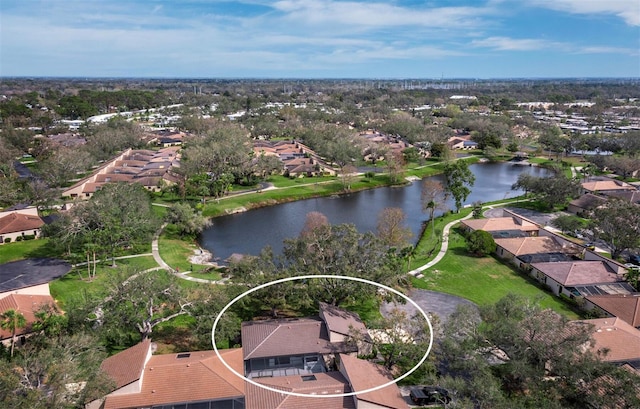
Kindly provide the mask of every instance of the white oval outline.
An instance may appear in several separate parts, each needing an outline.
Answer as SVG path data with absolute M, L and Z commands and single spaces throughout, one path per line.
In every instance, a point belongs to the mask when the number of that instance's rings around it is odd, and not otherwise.
M 396 383 L 408 376 L 419 368 L 426 360 L 431 350 L 433 343 L 433 329 L 430 321 L 426 313 L 419 305 L 404 294 L 392 288 L 376 282 L 356 277 L 336 275 L 303 275 L 284 278 L 268 282 L 248 290 L 236 297 L 223 308 L 217 316 L 214 322 L 212 330 L 212 344 L 216 355 L 226 368 L 231 371 L 234 375 L 255 386 L 277 393 L 300 397 L 326 398 L 347 397 L 372 392 L 389 386 Z M 254 381 L 235 371 L 221 356 L 216 346 L 215 339 L 215 330 L 220 319 L 226 311 L 236 302 L 243 297 L 261 289 L 284 282 L 316 278 L 343 279 L 355 281 L 377 286 L 400 296 L 411 303 L 420 312 L 427 322 L 430 332 L 430 338 L 429 345 L 424 355 L 417 364 L 403 375 L 384 384 L 360 391 L 338 394 L 329 394 L 317 395 L 292 392 L 274 388 Z

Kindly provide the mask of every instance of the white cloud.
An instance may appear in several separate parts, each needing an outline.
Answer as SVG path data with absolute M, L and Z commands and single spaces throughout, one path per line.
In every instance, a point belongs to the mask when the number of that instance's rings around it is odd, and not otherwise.
M 636 26 L 640 26 L 640 1 L 636 0 L 534 0 L 532 4 L 537 5 L 554 10 L 578 14 L 612 14 L 617 16 L 624 20 L 629 25 Z
M 481 40 L 473 40 L 471 43 L 472 46 L 477 47 L 490 48 L 503 51 L 530 51 L 541 50 L 551 48 L 565 47 L 562 43 L 557 43 L 539 39 L 516 39 L 505 37 L 489 37 Z

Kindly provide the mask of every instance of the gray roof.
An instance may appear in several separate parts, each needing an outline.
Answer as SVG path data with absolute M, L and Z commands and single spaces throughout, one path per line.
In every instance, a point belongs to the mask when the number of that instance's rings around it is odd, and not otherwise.
M 0 265 L 0 293 L 37 285 L 49 283 L 51 281 L 62 276 L 71 270 L 71 265 L 63 260 L 47 258 L 37 258 L 35 259 L 29 259 L 12 262 Z

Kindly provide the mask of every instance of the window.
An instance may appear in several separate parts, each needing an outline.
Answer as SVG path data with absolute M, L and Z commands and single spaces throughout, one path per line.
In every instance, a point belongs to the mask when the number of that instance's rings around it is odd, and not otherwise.
M 313 375 L 306 375 L 301 377 L 303 382 L 312 381 L 314 381 L 318 379 Z

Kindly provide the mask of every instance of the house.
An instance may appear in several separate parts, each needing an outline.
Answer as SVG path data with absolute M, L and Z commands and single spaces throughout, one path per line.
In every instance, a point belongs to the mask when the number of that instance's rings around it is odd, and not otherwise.
M 640 205 L 640 190 L 633 191 L 629 190 L 617 190 L 615 191 L 610 191 L 606 192 L 606 196 L 611 197 L 617 198 L 631 203 Z
M 374 363 L 351 356 L 339 354 L 339 371 L 347 380 L 354 391 L 363 391 L 376 388 L 389 382 L 393 379 L 389 371 Z M 357 393 L 354 395 L 355 407 L 359 409 L 363 408 L 370 409 L 406 409 L 407 405 L 400 393 L 398 387 L 394 384 L 389 386 L 364 393 Z
M 245 381 L 231 372 L 221 361 L 213 350 L 172 354 L 152 355 L 153 345 L 148 338 L 135 346 L 106 359 L 101 366 L 102 370 L 113 379 L 116 389 L 99 401 L 95 401 L 88 405 L 88 409 L 123 409 L 146 408 L 216 408 L 245 409 Z M 237 371 L 242 372 L 242 350 L 237 348 L 219 351 L 226 363 Z
M 26 237 L 32 238 L 36 238 L 40 237 L 41 227 L 46 223 L 39 217 L 37 207 L 27 207 L 16 210 L 12 210 L 0 212 L 0 245 L 15 241 L 22 240 Z
M 478 143 L 470 139 L 470 137 L 451 137 L 447 142 L 450 149 L 455 150 L 470 150 L 478 148 Z
M 640 293 L 635 293 L 631 294 L 596 295 L 586 296 L 584 309 L 591 311 L 597 311 L 601 314 L 607 317 L 616 317 L 621 319 L 632 326 L 640 329 Z
M 573 321 L 573 323 L 589 325 L 593 325 L 593 330 L 592 335 L 593 341 L 587 345 L 587 348 L 600 357 L 603 361 L 620 365 L 628 364 L 635 368 L 640 368 L 640 331 L 623 320 L 619 318 L 602 318 L 600 319 L 594 319 L 577 321 Z
M 553 236 L 542 236 L 538 237 L 504 238 L 495 240 L 497 246 L 496 251 L 497 256 L 506 260 L 510 261 L 517 266 L 524 269 L 528 269 L 528 265 L 532 263 L 544 261 L 566 261 L 572 258 L 572 254 L 578 254 L 581 250 L 574 246 L 563 244 Z
M 245 365 L 244 374 L 251 379 L 256 378 L 293 375 L 310 375 L 316 373 L 329 371 L 335 367 L 335 355 L 339 353 L 346 353 L 357 354 L 357 348 L 343 341 L 331 342 L 325 322 L 319 318 L 296 318 L 292 319 L 283 319 L 243 322 L 241 328 L 242 346 L 244 354 Z
M 335 175 L 337 171 L 330 166 L 311 149 L 298 141 L 279 141 L 275 142 L 263 141 L 255 141 L 253 145 L 253 150 L 256 157 L 263 155 L 276 156 L 282 161 L 284 170 L 286 175 L 294 177 L 303 176 Z
M 532 222 L 522 218 L 510 216 L 499 217 L 484 219 L 468 219 L 461 222 L 463 230 L 470 232 L 477 230 L 483 230 L 491 233 L 494 238 L 503 238 L 526 237 L 537 236 L 540 226 Z
M 252 384 L 246 384 L 246 409 L 302 409 L 357 409 L 353 397 L 349 396 L 342 396 L 315 398 L 275 392 Z M 347 381 L 341 373 L 337 371 L 323 373 L 318 373 L 311 375 L 297 375 L 266 378 L 261 378 L 260 383 L 272 388 L 292 393 L 308 395 L 338 395 L 352 392 Z
M 179 166 L 180 158 L 178 153 L 180 146 L 170 146 L 157 151 L 149 150 L 127 150 L 112 160 L 104 164 L 88 177 L 82 179 L 62 192 L 62 196 L 74 199 L 88 199 L 106 183 L 120 182 L 141 184 L 147 190 L 158 192 L 164 184 L 171 185 L 177 181 L 172 169 Z
M 596 285 L 617 283 L 623 281 L 623 276 L 615 273 L 606 263 L 599 261 L 580 261 L 565 261 L 553 262 L 531 263 L 530 275 L 538 281 L 547 285 L 555 295 L 563 294 L 571 298 L 582 295 L 576 287 L 592 285 Z
M 25 336 L 32 331 L 32 326 L 36 321 L 36 314 L 39 310 L 48 306 L 55 308 L 55 303 L 53 299 L 50 295 L 16 294 L 10 294 L 0 300 L 0 315 L 9 310 L 14 310 L 23 315 L 26 322 L 25 326 L 16 330 L 16 335 L 23 342 Z M 6 345 L 10 345 L 12 337 L 12 332 L 5 329 L 0 329 L 0 342 Z
M 636 191 L 637 189 L 633 186 L 625 182 L 620 181 L 612 179 L 608 179 L 604 180 L 597 180 L 589 181 L 582 183 L 582 186 L 584 193 L 598 193 L 607 194 L 611 192 L 618 191 Z
M 576 199 L 569 202 L 568 208 L 568 212 L 577 215 L 581 216 L 603 205 L 607 201 L 606 198 L 590 193 L 586 193 Z

